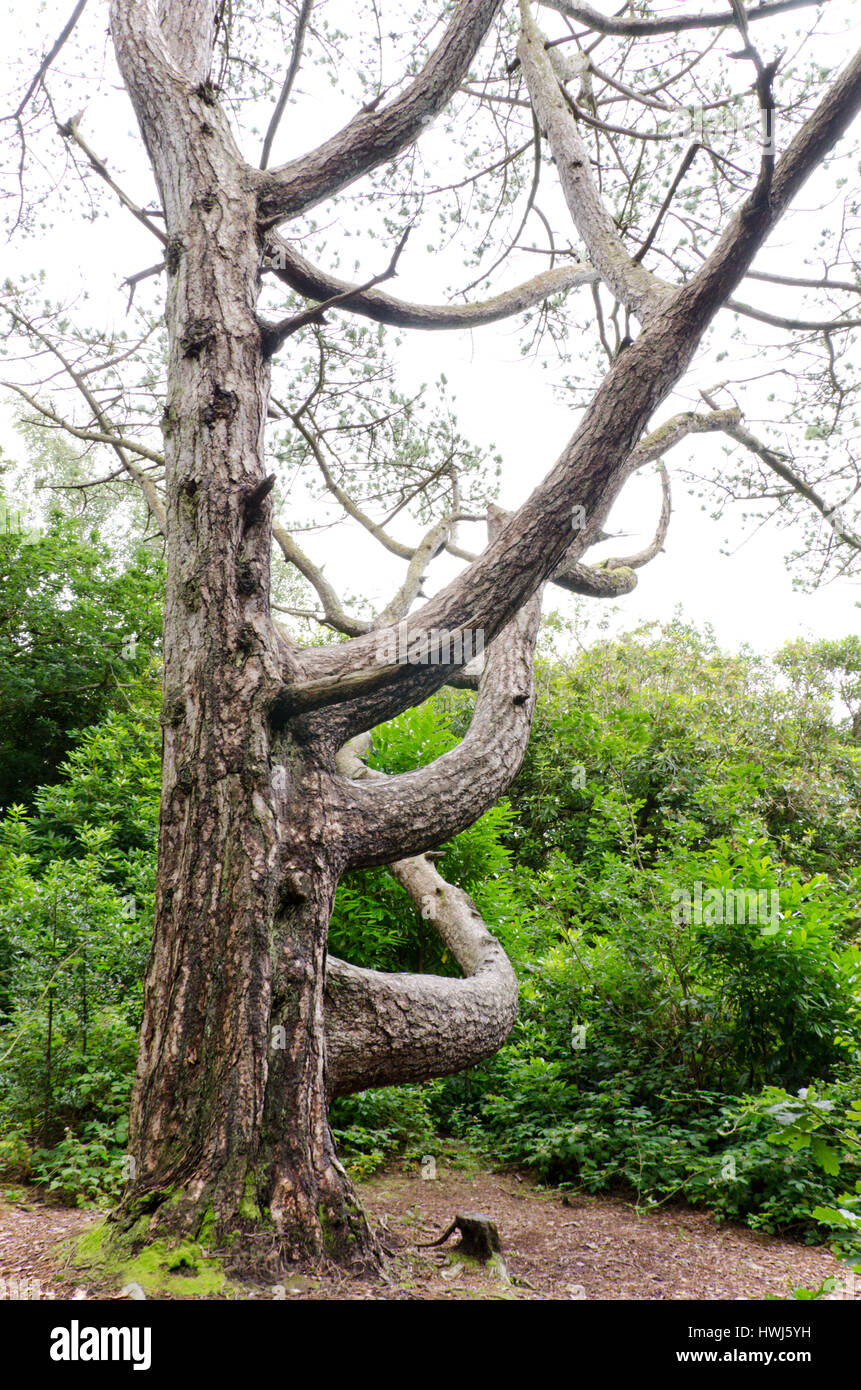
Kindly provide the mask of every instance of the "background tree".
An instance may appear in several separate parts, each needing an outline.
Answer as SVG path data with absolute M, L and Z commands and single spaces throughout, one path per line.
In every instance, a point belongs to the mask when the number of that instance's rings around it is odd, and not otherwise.
M 140 487 L 166 544 L 162 796 L 155 922 L 129 1142 L 136 1169 L 118 1216 L 136 1237 L 212 1232 L 255 1268 L 324 1249 L 344 1259 L 369 1253 L 374 1244 L 334 1150 L 326 1113 L 329 1098 L 373 1085 L 452 1072 L 499 1047 L 517 1008 L 515 975 L 466 895 L 445 885 L 423 853 L 475 820 L 510 783 L 526 747 L 533 701 L 532 660 L 542 585 L 550 579 L 598 596 L 632 584 L 632 571 L 659 548 L 669 513 L 666 488 L 656 541 L 625 564 L 583 565 L 626 478 L 693 434 L 722 429 L 780 480 L 780 503 L 798 496 L 833 518 L 835 504 L 806 476 L 823 458 L 801 465 L 748 430 L 732 395 L 651 425 L 721 309 L 762 320 L 764 314 L 732 297 L 801 186 L 827 160 L 861 103 L 861 54 L 837 74 L 817 64 L 815 33 L 785 74 L 755 46 L 751 24 L 808 8 L 804 0 L 615 19 L 566 0 L 545 6 L 572 21 L 557 36 L 576 56 L 566 63 L 530 13 L 489 0 L 462 0 L 403 45 L 404 74 L 391 89 L 365 76 L 362 110 L 323 144 L 273 167 L 269 159 L 311 35 L 339 63 L 342 38 L 318 27 L 310 3 L 298 10 L 288 68 L 258 164 L 239 152 L 249 135 L 234 107 L 257 62 L 261 25 L 285 18 L 202 0 L 112 0 L 112 45 L 151 160 L 159 206 L 150 210 L 123 191 L 71 118 L 57 132 L 162 245 L 167 338 L 162 454 L 140 420 L 142 401 L 161 385 L 151 321 L 131 340 L 100 345 L 11 292 L 6 307 L 19 339 L 63 373 L 82 404 L 65 412 L 30 383 L 14 387 L 47 424 L 112 450 L 119 469 Z M 491 512 L 489 544 L 474 560 L 458 546 L 453 527 L 469 518 L 457 466 L 470 452 L 445 428 L 416 448 L 407 401 L 379 413 L 368 336 L 344 334 L 338 351 L 350 374 L 339 380 L 320 330 L 332 309 L 407 328 L 475 327 L 582 287 L 589 289 L 603 374 L 588 360 L 577 388 L 577 427 L 555 465 L 513 516 Z M 463 179 L 444 196 L 481 183 L 474 212 L 500 230 L 532 160 L 525 207 L 495 257 L 517 244 L 543 172 L 555 169 L 546 226 L 552 264 L 528 283 L 476 304 L 437 307 L 396 299 L 377 287 L 401 267 L 408 232 L 430 194 L 419 161 L 428 128 L 442 113 L 471 125 Z M 273 513 L 275 482 L 264 445 L 269 418 L 282 422 L 340 507 L 408 563 L 398 595 L 375 616 L 352 615 Z M 337 880 L 346 869 L 382 864 L 435 911 L 435 923 L 466 978 L 378 974 L 326 958 L 326 936 Z M 372 774 L 359 757 L 364 732 L 464 675 L 462 654 L 429 661 L 428 632 L 482 637 L 488 646 L 471 723 L 459 745 L 422 768 L 388 777 Z M 757 169 L 744 169 L 702 139 L 686 150 L 663 196 L 654 176 L 676 134 L 665 129 L 693 94 L 730 106 L 749 81 L 707 55 L 727 30 L 738 40 L 763 132 Z M 304 257 L 295 242 L 314 229 L 311 213 L 367 178 L 390 248 L 373 274 L 346 283 Z M 298 644 L 270 616 L 271 538 L 317 592 L 323 621 L 348 639 L 324 646 Z M 838 374 L 833 340 L 855 326 L 848 316 L 765 322 L 822 339 L 833 366 L 827 432 L 851 434 L 851 402 Z M 448 548 L 468 566 L 419 609 L 411 611 L 430 560 Z M 362 460 L 355 490 L 331 457 L 333 432 L 358 430 Z M 56 43 L 13 113 L 27 174 L 25 112 L 44 90 Z M 589 259 L 554 265 L 560 218 L 569 218 Z M 426 529 L 418 545 L 395 541 L 390 523 L 409 508 Z M 860 548 L 842 496 L 834 540 L 851 560 Z M 282 349 L 294 367 L 284 391 L 272 386 L 273 360 Z M 698 158 L 708 173 L 679 213 L 676 204 Z M 277 309 L 269 279 L 312 302 Z M 472 248 L 480 280 L 491 272 L 484 232 Z M 826 295 L 855 293 L 825 274 L 812 286 Z M 850 200 L 834 253 L 839 261 L 854 214 Z M 851 445 L 836 475 L 853 489 Z M 57 44 L 65 42 L 85 6 L 79 4 Z
M 164 578 L 160 561 L 142 549 L 125 569 L 99 544 L 96 532 L 81 535 L 81 525 L 57 516 L 42 536 L 0 535 L 0 806 L 28 802 L 37 786 L 53 780 L 76 732 L 99 720 L 123 688 L 132 689 L 160 644 L 160 594 Z

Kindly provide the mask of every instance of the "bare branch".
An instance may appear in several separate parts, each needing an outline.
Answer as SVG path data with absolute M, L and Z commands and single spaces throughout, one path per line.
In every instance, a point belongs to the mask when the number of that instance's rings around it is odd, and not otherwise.
M 671 490 L 669 476 L 664 464 L 660 461 L 659 468 L 662 491 L 662 506 L 654 537 L 648 545 L 632 555 L 622 558 L 610 558 L 600 562 L 597 568 L 599 573 L 603 569 L 612 573 L 624 573 L 642 568 L 653 560 L 663 549 L 671 516 Z
M 164 231 L 154 223 L 144 210 L 131 199 L 116 183 L 110 174 L 104 161 L 95 154 L 81 135 L 78 129 L 79 116 L 75 116 L 63 124 L 58 123 L 58 131 L 64 138 L 73 140 L 86 156 L 92 168 L 107 184 L 123 204 L 141 224 L 145 226 L 163 245 L 167 244 L 168 239 Z M 144 274 L 155 273 L 149 271 Z
M 445 516 L 430 528 L 412 555 L 405 579 L 399 590 L 374 623 L 375 628 L 384 627 L 404 616 L 408 611 L 419 592 L 428 567 L 434 558 L 444 549 L 451 534 L 454 521 L 453 516 Z
M 404 328 L 439 329 L 458 329 L 483 326 L 525 311 L 553 295 L 597 281 L 599 273 L 589 266 L 575 265 L 550 270 L 504 293 L 472 305 L 421 305 L 397 299 L 384 293 L 349 284 L 314 266 L 299 254 L 293 246 L 275 233 L 270 233 L 267 242 L 269 260 L 267 265 L 279 279 L 301 294 L 318 300 L 339 301 L 339 306 L 381 323 Z
M 355 294 L 362 295 L 378 284 L 395 276 L 398 262 L 411 230 L 410 224 L 399 239 L 386 270 L 354 289 L 350 288 L 327 299 L 313 308 L 299 313 L 276 324 L 263 324 L 263 348 L 267 355 L 272 356 L 288 337 L 300 329 L 311 324 L 325 322 L 325 312 L 334 307 L 349 307 L 343 302 L 353 298 Z
M 673 289 L 629 256 L 592 180 L 587 152 L 580 138 L 574 113 L 554 68 L 552 53 L 545 50 L 545 38 L 532 19 L 527 0 L 521 0 L 522 29 L 518 52 L 536 116 L 549 141 L 568 208 L 579 233 L 588 249 L 590 260 L 616 298 L 646 324 L 659 313 Z
M 107 444 L 113 448 L 131 451 L 157 465 L 164 466 L 164 456 L 142 444 L 118 433 L 99 431 L 78 427 L 58 414 L 53 408 L 39 401 L 14 382 L 6 381 L 1 384 L 15 392 L 43 417 L 73 437 L 84 441 Z
M 623 483 L 633 469 L 656 457 L 688 431 L 714 429 L 716 419 L 688 414 L 673 419 L 633 450 L 623 431 L 632 425 L 631 409 L 637 405 L 634 421 L 645 419 L 665 393 L 662 382 L 678 379 L 694 349 L 691 321 L 686 316 L 678 322 L 677 348 L 667 349 L 666 334 L 649 329 L 617 359 L 591 403 L 580 426 L 550 474 L 473 565 L 409 619 L 404 641 L 408 648 L 415 635 L 434 629 L 453 633 L 481 629 L 487 644 L 526 596 L 551 575 L 567 551 L 569 560 L 576 559 L 592 542 Z M 331 736 L 343 741 L 354 733 L 393 715 L 451 680 L 459 665 L 418 668 L 379 660 L 379 635 L 336 647 L 319 648 L 301 653 L 302 678 L 284 692 L 284 712 L 325 707 Z M 571 506 L 581 509 L 589 521 L 571 542 Z M 663 342 L 664 355 L 656 356 L 652 334 Z M 344 704 L 336 720 L 329 706 Z M 538 576 L 531 588 L 529 575 Z
M 550 578 L 550 582 L 570 592 L 596 598 L 616 598 L 633 591 L 637 582 L 635 570 L 641 568 L 657 555 L 663 546 L 670 518 L 670 493 L 669 480 L 664 464 L 660 463 L 663 499 L 661 513 L 654 540 L 643 550 L 628 558 L 604 560 L 593 566 L 581 563 L 576 557 L 583 549 L 576 540 Z M 631 454 L 626 471 L 628 477 L 650 462 L 657 460 L 691 434 L 724 431 L 741 419 L 738 408 L 720 409 L 714 406 L 709 416 L 684 411 L 672 417 L 641 441 Z M 449 552 L 472 563 L 477 556 L 448 545 Z M 512 514 L 494 508 L 502 519 Z
M 137 284 L 144 280 L 154 275 L 159 274 L 166 270 L 166 266 L 164 262 L 160 262 L 157 264 L 149 267 L 126 278 L 122 283 L 129 286 L 129 296 L 127 306 L 127 312 L 130 310 L 133 300 Z
M 41 85 L 48 70 L 70 36 L 74 29 L 86 5 L 87 0 L 79 0 L 69 19 L 57 39 L 43 59 L 36 74 L 13 115 L 14 120 L 20 118 L 30 99 Z
M 636 588 L 637 578 L 632 568 L 618 568 L 613 572 L 574 561 L 563 562 L 551 576 L 551 582 L 571 593 L 599 599 L 615 599 L 632 592 Z
M 259 192 L 259 210 L 262 227 L 270 227 L 318 204 L 409 147 L 455 94 L 501 5 L 501 0 L 459 0 L 442 40 L 418 76 L 401 95 L 379 112 L 365 111 L 356 116 L 341 132 L 307 155 L 271 171 L 258 171 L 254 180 Z
M 260 165 L 262 170 L 267 167 L 272 144 L 299 70 L 306 33 L 315 0 L 304 0 L 297 20 L 290 65 L 264 139 Z
M 743 316 L 776 327 L 792 331 L 819 332 L 832 332 L 861 326 L 861 318 L 840 318 L 829 320 L 810 320 L 780 316 L 740 302 L 734 299 L 729 299 L 725 308 Z
M 6 305 L 7 311 L 17 326 L 37 339 L 61 364 L 90 408 L 93 418 L 99 426 L 99 431 L 114 450 L 123 468 L 137 483 L 144 495 L 149 511 L 162 534 L 167 535 L 167 520 L 164 504 L 153 482 L 128 455 L 125 445 L 117 441 L 122 437 L 114 429 L 109 419 L 90 389 L 83 374 L 75 368 L 58 347 L 34 324 Z M 47 416 L 49 412 L 28 396 L 28 401 Z M 24 394 L 19 387 L 14 387 L 20 394 Z
M 640 262 L 653 243 L 665 215 L 673 200 L 680 184 L 687 173 L 698 151 L 704 147 L 698 143 L 694 143 L 687 150 L 667 193 L 660 206 L 647 236 L 632 258 L 635 262 Z
M 355 636 L 370 631 L 370 622 L 354 618 L 347 614 L 333 588 L 325 578 L 322 572 L 299 547 L 289 533 L 279 523 L 273 523 L 272 534 L 287 561 L 294 566 L 311 584 L 317 593 L 323 606 L 325 623 L 332 628 L 349 636 Z
M 412 559 L 414 553 L 412 548 L 391 538 L 383 527 L 375 522 L 360 509 L 346 491 L 337 483 L 328 466 L 318 439 L 305 422 L 300 412 L 291 413 L 281 405 L 280 407 L 306 441 L 317 463 L 327 487 L 346 512 L 357 521 L 389 551 L 408 561 Z
M 714 406 L 709 415 L 702 415 L 695 412 L 681 412 L 671 417 L 649 434 L 643 437 L 631 454 L 626 471 L 626 477 L 646 464 L 659 459 L 670 449 L 692 434 L 724 431 L 728 426 L 741 418 L 737 407 L 721 409 Z M 712 407 L 712 401 L 706 402 Z
M 747 273 L 747 278 L 771 283 L 804 288 L 811 288 L 842 291 L 861 294 L 861 283 L 854 283 L 850 281 L 841 281 L 829 280 L 826 276 L 818 279 L 812 278 L 793 277 L 751 269 Z
M 787 483 L 793 491 L 810 503 L 829 524 L 837 537 L 861 552 L 861 537 L 856 536 L 845 523 L 840 520 L 841 503 L 835 504 L 826 503 L 819 493 L 788 465 L 787 458 L 758 439 L 738 419 L 723 426 L 727 435 L 743 445 L 765 463 L 768 468 Z M 710 397 L 702 393 L 707 403 L 712 404 Z
M 625 37 L 643 37 L 652 35 L 671 34 L 697 29 L 727 27 L 735 22 L 734 15 L 722 11 L 701 15 L 682 15 L 663 18 L 622 18 L 603 15 L 590 5 L 574 0 L 540 0 L 541 6 L 555 11 L 601 34 Z M 750 10 L 747 16 L 749 20 L 765 19 L 801 8 L 808 8 L 821 3 L 821 0 L 772 0 L 772 3 L 761 3 Z
M 696 312 L 694 305 L 704 297 L 725 302 L 744 276 L 754 256 L 770 231 L 823 156 L 843 134 L 861 107 L 861 53 L 860 49 L 827 90 L 811 116 L 797 132 L 777 163 L 772 176 L 765 181 L 761 178 L 753 192 L 724 231 L 711 254 L 696 274 L 679 292 L 677 307 L 683 312 Z

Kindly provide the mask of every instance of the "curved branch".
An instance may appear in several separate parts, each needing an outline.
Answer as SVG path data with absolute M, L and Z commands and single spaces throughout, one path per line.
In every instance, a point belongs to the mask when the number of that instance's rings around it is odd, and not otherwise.
M 402 973 L 386 974 L 356 967 L 334 958 L 328 958 L 325 991 L 325 1022 L 327 1045 L 327 1088 L 330 1099 L 372 1087 L 427 1079 L 457 1072 L 495 1053 L 508 1037 L 517 1015 L 518 989 L 516 976 L 503 950 L 484 923 L 473 900 L 464 891 L 445 882 L 427 859 L 418 858 L 391 865 L 390 870 L 433 924 L 468 978 L 462 980 Z
M 473 900 L 461 889 L 445 881 L 428 858 L 423 855 L 390 863 L 387 871 L 405 888 L 425 920 L 431 921 L 464 972 L 465 980 L 399 973 L 387 974 L 359 968 L 329 956 L 327 963 L 324 1006 L 327 1047 L 327 1090 L 330 1098 L 377 1086 L 422 1080 L 459 1071 L 493 1054 L 504 1043 L 516 1018 L 518 993 L 517 978 L 502 948 L 485 925 Z M 363 760 L 372 736 L 367 732 L 352 739 L 334 757 L 338 777 L 389 783 L 384 774 L 368 768 Z M 443 522 L 431 530 L 417 553 L 440 540 Z M 500 527 L 500 515 L 489 515 L 491 534 Z M 398 612 L 398 597 L 386 611 Z M 530 665 L 534 635 L 527 654 Z
M 474 671 L 434 665 L 417 677 L 415 666 L 378 659 L 388 643 L 406 652 L 427 628 L 444 628 L 441 612 L 456 612 L 459 599 L 466 605 L 474 589 L 469 580 L 487 566 L 490 549 L 476 557 L 449 543 L 446 550 L 470 562 L 472 566 L 408 621 L 407 627 L 378 634 L 367 646 L 365 666 L 358 659 L 355 647 L 318 648 L 302 653 L 305 680 L 285 693 L 286 705 L 294 710 L 311 709 L 353 700 L 357 702 L 346 716 L 349 734 L 393 716 L 412 702 L 403 686 L 414 688 L 421 679 L 422 699 L 443 684 L 475 688 Z M 717 431 L 741 417 L 737 407 L 701 415 L 691 412 L 678 413 L 641 440 L 628 456 L 612 498 L 597 513 L 583 505 L 590 523 L 571 540 L 571 512 L 565 508 L 565 546 L 553 569 L 542 562 L 539 583 L 549 578 L 574 591 L 611 598 L 634 588 L 634 578 L 617 569 L 614 577 L 594 578 L 601 572 L 576 563 L 590 544 L 614 498 L 632 472 L 654 460 L 692 433 Z M 502 627 L 497 616 L 510 603 L 510 586 L 521 572 L 509 548 L 499 548 L 496 563 L 509 575 L 508 585 L 501 581 L 496 602 L 490 603 L 481 620 L 461 618 L 443 629 L 454 633 L 460 625 L 482 628 L 486 645 Z M 552 492 L 552 473 L 518 513 L 506 514 L 494 509 L 514 530 L 525 509 L 533 506 L 544 491 Z M 595 466 L 582 439 L 584 467 Z M 626 391 L 622 387 L 615 402 L 616 419 Z M 618 360 L 623 365 L 633 347 Z M 606 384 L 608 399 L 612 403 L 612 392 Z M 565 463 L 565 453 L 556 468 Z M 569 449 L 579 440 L 576 434 Z M 561 568 L 561 580 L 555 574 Z
M 660 462 L 659 467 L 662 489 L 662 505 L 654 537 L 646 547 L 628 557 L 604 559 L 593 565 L 565 559 L 550 577 L 550 582 L 572 593 L 595 598 L 617 598 L 632 592 L 637 586 L 636 570 L 644 567 L 663 550 L 671 515 L 671 495 L 669 475 L 664 464 Z M 646 460 L 639 460 L 638 467 Z
M 580 138 L 574 113 L 554 66 L 555 54 L 545 48 L 546 39 L 532 19 L 526 0 L 521 0 L 522 29 L 518 52 L 535 114 L 548 139 L 556 164 L 562 189 L 574 223 L 588 250 L 590 259 L 615 297 L 645 324 L 655 317 L 673 291 L 670 286 L 648 271 L 628 254 L 592 179 L 587 152 Z
M 726 27 L 735 23 L 734 15 L 723 12 L 712 12 L 708 14 L 660 18 L 622 18 L 603 15 L 588 4 L 572 0 L 539 0 L 542 7 L 551 9 L 601 34 L 625 37 L 640 37 L 652 35 L 670 34 L 697 29 Z M 822 0 L 772 0 L 772 3 L 761 3 L 747 13 L 748 20 L 765 19 L 794 10 L 819 4 Z
M 289 317 L 277 323 L 263 325 L 263 346 L 267 355 L 273 355 L 289 336 L 307 325 L 325 323 L 325 313 L 329 308 L 341 307 L 342 302 L 353 297 L 353 288 L 348 288 L 344 293 L 334 295 L 311 308 Z M 378 284 L 395 276 L 398 261 L 408 238 L 411 228 L 411 223 L 399 239 L 388 266 L 384 271 L 372 277 L 356 289 L 359 294 L 365 293 Z
M 571 593 L 596 598 L 614 599 L 628 594 L 636 588 L 637 580 L 632 567 L 625 568 L 617 567 L 612 570 L 583 564 L 575 561 L 569 562 L 564 561 L 551 576 L 551 582 Z
M 719 409 L 715 406 L 707 416 L 693 412 L 679 412 L 647 435 L 642 438 L 631 454 L 626 470 L 626 477 L 646 464 L 657 460 L 666 452 L 692 434 L 721 432 L 741 418 L 741 411 L 736 407 Z M 707 399 L 707 404 L 712 405 L 711 401 Z
M 598 272 L 589 266 L 576 265 L 549 270 L 514 288 L 484 301 L 466 305 L 423 305 L 401 300 L 384 292 L 350 284 L 318 268 L 304 258 L 281 236 L 271 232 L 267 240 L 268 266 L 280 280 L 302 295 L 319 301 L 338 300 L 338 307 L 391 326 L 424 329 L 459 329 L 483 326 L 528 310 L 551 296 L 599 280 Z
M 601 568 L 612 573 L 622 574 L 642 568 L 653 560 L 663 548 L 669 526 L 671 515 L 671 491 L 669 475 L 662 460 L 659 465 L 662 492 L 662 505 L 654 537 L 648 545 L 632 555 L 624 558 L 610 558 L 599 563 Z
M 265 228 L 308 210 L 394 157 L 414 142 L 454 96 L 501 5 L 501 0 L 460 0 L 441 41 L 421 71 L 405 91 L 380 112 L 362 111 L 340 132 L 307 155 L 270 171 L 253 171 L 252 182 L 257 188 L 261 225 Z
M 595 598 L 617 598 L 633 591 L 638 581 L 632 570 L 628 571 L 618 568 L 612 573 L 605 569 L 584 564 L 577 559 L 566 556 L 550 577 L 551 582 L 569 592 Z M 512 514 L 494 506 L 493 513 L 500 522 L 508 519 Z M 572 557 L 581 552 L 582 548 L 576 540 L 571 549 Z
M 476 821 L 508 787 L 519 769 L 529 737 L 534 700 L 533 654 L 540 616 L 541 591 L 536 592 L 487 651 L 471 725 L 459 746 L 420 769 L 390 777 L 366 769 L 361 780 L 349 781 L 336 775 L 337 809 L 335 813 L 349 849 L 349 867 L 385 864 L 433 848 Z

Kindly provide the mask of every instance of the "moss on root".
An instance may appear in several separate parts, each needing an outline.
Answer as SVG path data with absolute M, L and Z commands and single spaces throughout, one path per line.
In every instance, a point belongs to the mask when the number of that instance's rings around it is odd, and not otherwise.
M 190 1297 L 212 1297 L 226 1291 L 227 1278 L 220 1260 L 205 1254 L 201 1245 L 190 1240 L 173 1244 L 162 1238 L 148 1242 L 149 1218 L 143 1217 L 130 1228 L 118 1231 L 115 1223 L 107 1222 L 86 1232 L 72 1243 L 69 1262 L 77 1269 L 93 1271 L 117 1283 L 118 1287 L 130 1283 L 138 1283 L 148 1296 Z
M 357 1272 L 383 1269 L 386 1263 L 355 1196 L 336 1194 L 317 1203 L 317 1230 L 278 1229 L 270 1211 L 261 1207 L 255 1174 L 249 1172 L 231 1221 L 220 1223 L 212 1194 L 198 1194 L 195 1203 L 182 1188 L 163 1188 L 128 1198 L 106 1221 L 67 1244 L 69 1264 L 80 1271 L 88 1271 L 117 1287 L 137 1282 L 148 1296 L 160 1297 L 241 1297 L 246 1284 L 281 1283 L 299 1266 L 310 1269 L 337 1264 Z
M 261 1214 L 257 1199 L 255 1181 L 253 1175 L 249 1173 L 246 1177 L 243 1196 L 239 1205 L 239 1215 L 244 1221 L 257 1222 L 261 1219 Z

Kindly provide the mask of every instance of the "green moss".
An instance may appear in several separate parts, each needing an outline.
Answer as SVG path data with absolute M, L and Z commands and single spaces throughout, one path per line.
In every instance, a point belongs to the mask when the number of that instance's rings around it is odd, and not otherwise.
M 114 1278 L 118 1284 L 137 1282 L 148 1295 L 211 1297 L 225 1290 L 226 1277 L 220 1261 L 206 1256 L 198 1243 L 187 1241 L 172 1246 L 162 1238 L 146 1244 L 133 1255 L 128 1252 L 149 1230 L 149 1220 L 143 1217 L 129 1232 L 118 1233 L 109 1223 L 93 1228 L 73 1242 L 69 1263 L 78 1268 L 98 1268 L 104 1275 Z
M 198 1238 L 202 1247 L 208 1247 L 213 1245 L 216 1240 L 216 1221 L 213 1204 L 211 1202 L 202 1221 L 198 1234 Z
M 474 1257 L 466 1255 L 456 1247 L 447 1252 L 450 1265 L 461 1265 L 478 1271 L 483 1270 L 484 1266 L 479 1260 Z
M 246 1178 L 244 1192 L 239 1204 L 239 1215 L 245 1220 L 257 1222 L 260 1218 L 261 1214 L 256 1195 L 256 1189 L 253 1177 L 250 1173 Z
M 104 1263 L 108 1257 L 108 1244 L 106 1223 L 101 1223 L 68 1244 L 73 1253 L 72 1263 L 79 1265 L 86 1265 Z
M 317 1213 L 321 1231 L 321 1235 L 324 1248 L 330 1253 L 333 1253 L 335 1243 L 334 1236 L 329 1222 L 328 1213 L 324 1204 L 322 1202 L 318 1204 Z
M 184 1296 L 208 1297 L 222 1292 L 225 1284 L 225 1273 L 219 1261 L 205 1256 L 200 1246 L 193 1242 L 186 1242 L 171 1248 L 163 1241 L 159 1240 L 144 1248 L 135 1259 L 126 1263 L 121 1270 L 122 1282 L 138 1282 L 147 1294 L 169 1294 Z

